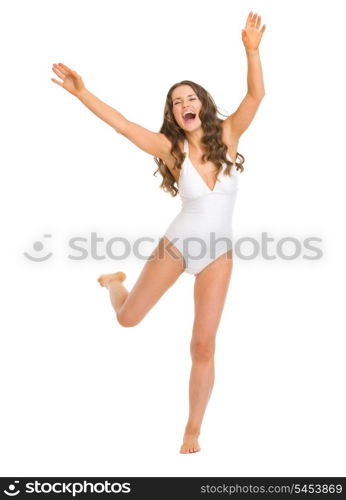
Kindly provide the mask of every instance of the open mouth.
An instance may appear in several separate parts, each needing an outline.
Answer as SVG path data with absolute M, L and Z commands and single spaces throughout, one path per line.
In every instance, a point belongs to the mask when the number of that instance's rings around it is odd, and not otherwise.
M 183 117 L 184 122 L 188 124 L 188 123 L 192 123 L 195 119 L 196 118 L 196 114 L 192 112 L 187 112 Z

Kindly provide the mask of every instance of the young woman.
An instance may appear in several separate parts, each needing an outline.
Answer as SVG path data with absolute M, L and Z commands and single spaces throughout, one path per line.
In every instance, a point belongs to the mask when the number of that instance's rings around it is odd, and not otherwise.
M 204 88 L 187 79 L 172 86 L 167 95 L 164 111 L 164 121 L 159 133 L 154 133 L 126 119 L 121 113 L 104 103 L 86 89 L 80 75 L 62 63 L 54 64 L 52 70 L 63 81 L 51 80 L 75 96 L 95 114 L 144 151 L 154 157 L 163 179 L 160 187 L 174 196 L 179 192 L 182 200 L 182 209 L 169 226 L 145 265 L 138 279 L 130 292 L 124 287 L 125 273 L 119 272 L 102 275 L 98 278 L 100 285 L 107 288 L 118 322 L 125 327 L 136 326 L 184 271 L 195 275 L 194 290 L 195 316 L 190 347 L 192 365 L 189 386 L 189 416 L 180 450 L 181 454 L 200 451 L 198 439 L 205 410 L 213 388 L 215 340 L 232 272 L 232 231 L 231 222 L 237 189 L 239 173 L 243 171 L 244 157 L 237 152 L 240 135 L 248 128 L 256 113 L 265 92 L 258 47 L 265 29 L 264 24 L 260 31 L 261 17 L 250 12 L 241 35 L 248 61 L 248 90 L 238 109 L 224 120 L 217 117 L 217 109 L 212 98 Z M 241 162 L 235 163 L 238 156 Z

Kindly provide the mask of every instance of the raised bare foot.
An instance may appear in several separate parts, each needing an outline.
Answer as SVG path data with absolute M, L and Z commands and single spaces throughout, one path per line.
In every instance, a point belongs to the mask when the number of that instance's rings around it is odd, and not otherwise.
M 199 432 L 195 432 L 185 431 L 183 440 L 183 444 L 182 444 L 180 449 L 180 453 L 194 453 L 200 451 L 201 449 L 199 445 L 198 440 Z
M 124 281 L 126 278 L 126 274 L 122 272 L 117 272 L 115 273 L 99 275 L 98 281 L 102 287 L 104 287 L 108 288 L 110 282 L 114 280 Z

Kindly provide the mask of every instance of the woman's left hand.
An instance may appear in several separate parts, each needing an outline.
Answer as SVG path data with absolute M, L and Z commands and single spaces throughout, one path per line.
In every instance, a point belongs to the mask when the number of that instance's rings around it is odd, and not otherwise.
M 246 23 L 245 29 L 242 30 L 242 40 L 244 45 L 246 49 L 258 49 L 262 36 L 266 27 L 265 23 L 262 27 L 261 30 L 259 29 L 261 24 L 261 17 L 251 11 L 248 16 Z

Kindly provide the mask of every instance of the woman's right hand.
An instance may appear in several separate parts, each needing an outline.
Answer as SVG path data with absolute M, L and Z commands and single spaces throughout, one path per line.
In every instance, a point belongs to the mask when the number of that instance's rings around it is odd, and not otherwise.
M 53 64 L 52 70 L 54 71 L 57 76 L 63 80 L 63 82 L 51 78 L 52 81 L 62 87 L 73 95 L 78 97 L 85 88 L 83 81 L 79 74 L 72 70 L 64 64 L 60 63 L 58 64 Z

